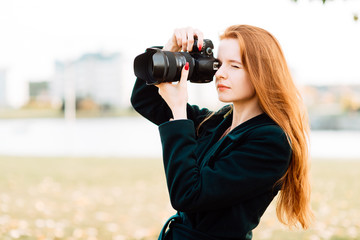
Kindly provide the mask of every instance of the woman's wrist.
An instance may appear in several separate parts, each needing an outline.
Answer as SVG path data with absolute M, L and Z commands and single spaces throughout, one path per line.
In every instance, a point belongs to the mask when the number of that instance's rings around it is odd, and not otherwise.
M 187 115 L 186 106 L 181 108 L 177 108 L 173 110 L 172 109 L 173 116 L 173 120 L 186 119 L 187 119 Z

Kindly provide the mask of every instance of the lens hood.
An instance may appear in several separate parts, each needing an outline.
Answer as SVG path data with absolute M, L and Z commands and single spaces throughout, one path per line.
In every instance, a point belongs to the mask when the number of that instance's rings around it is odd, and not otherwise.
M 158 82 L 154 79 L 152 72 L 153 65 L 152 60 L 153 55 L 157 52 L 161 52 L 161 49 L 153 48 L 147 48 L 145 53 L 139 55 L 135 58 L 134 63 L 134 68 L 135 76 L 143 80 L 148 84 L 154 84 Z

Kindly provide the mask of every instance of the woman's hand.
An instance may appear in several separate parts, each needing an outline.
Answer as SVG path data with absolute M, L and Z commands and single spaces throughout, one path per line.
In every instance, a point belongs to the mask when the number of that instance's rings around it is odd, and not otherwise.
M 189 63 L 186 63 L 182 70 L 181 77 L 179 82 L 166 82 L 155 85 L 159 88 L 159 95 L 163 98 L 170 108 L 173 114 L 173 119 L 187 119 L 187 110 L 186 112 L 188 97 L 187 86 L 187 82 L 189 71 Z M 189 27 L 185 28 L 175 29 L 172 37 L 169 39 L 168 43 L 164 46 L 163 50 L 168 51 L 176 52 L 181 51 L 192 51 L 194 43 L 195 38 L 199 39 L 197 48 L 201 50 L 203 42 L 203 33 L 199 30 Z
M 195 36 L 198 40 L 198 44 L 197 48 L 201 50 L 203 42 L 203 33 L 199 30 L 188 27 L 189 28 L 185 28 L 175 29 L 173 35 L 169 40 L 167 44 L 164 46 L 163 50 L 175 52 L 177 52 L 181 50 L 185 52 L 186 51 L 190 52 L 191 50 L 192 52 Z
M 186 111 L 188 99 L 187 84 L 187 80 L 189 72 L 189 63 L 187 62 L 182 70 L 181 77 L 179 82 L 165 82 L 155 85 L 158 87 L 160 96 L 163 98 L 170 108 L 173 114 L 173 120 L 182 119 L 187 119 L 187 111 Z

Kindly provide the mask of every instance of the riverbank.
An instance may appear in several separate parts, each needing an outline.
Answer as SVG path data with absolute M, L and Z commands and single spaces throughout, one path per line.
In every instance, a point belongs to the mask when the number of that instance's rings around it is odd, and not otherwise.
M 86 158 L 64 157 L 8 157 L 0 156 L 0 233 L 1 239 L 52 239 L 65 240 L 70 239 L 155 240 L 164 222 L 175 211 L 170 207 L 161 158 Z M 360 158 L 356 161 L 333 160 L 329 161 L 315 159 L 312 164 L 311 170 L 312 194 L 312 206 L 316 218 L 308 231 L 288 230 L 277 221 L 274 201 L 263 216 L 260 226 L 254 232 L 254 239 L 261 240 L 301 240 L 340 239 L 347 240 L 360 238 L 360 227 L 358 219 L 360 215 L 360 192 L 355 189 L 360 189 L 358 178 L 360 174 Z

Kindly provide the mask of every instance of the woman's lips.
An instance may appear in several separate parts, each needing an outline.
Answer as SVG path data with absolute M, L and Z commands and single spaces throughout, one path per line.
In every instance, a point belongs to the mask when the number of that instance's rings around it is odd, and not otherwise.
M 217 87 L 219 91 L 223 91 L 231 88 L 225 85 L 219 84 L 218 85 Z

